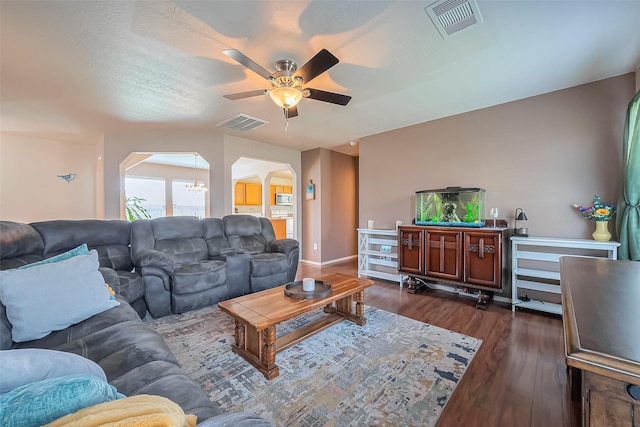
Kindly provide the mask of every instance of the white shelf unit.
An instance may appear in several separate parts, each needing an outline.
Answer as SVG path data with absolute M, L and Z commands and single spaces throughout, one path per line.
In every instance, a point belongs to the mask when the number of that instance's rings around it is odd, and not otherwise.
M 398 273 L 398 253 L 397 249 L 398 243 L 397 234 L 397 230 L 360 228 L 358 230 L 358 277 L 363 277 L 365 276 L 400 282 L 401 288 L 403 284 L 403 276 Z
M 518 307 L 561 315 L 562 307 L 560 303 L 552 300 L 560 301 L 560 284 L 559 261 L 561 256 L 581 256 L 600 257 L 616 259 L 619 242 L 600 242 L 595 240 L 539 237 L 522 237 L 512 236 L 511 240 L 512 244 L 512 312 Z M 537 294 L 539 298 L 523 301 L 519 298 L 528 293 Z

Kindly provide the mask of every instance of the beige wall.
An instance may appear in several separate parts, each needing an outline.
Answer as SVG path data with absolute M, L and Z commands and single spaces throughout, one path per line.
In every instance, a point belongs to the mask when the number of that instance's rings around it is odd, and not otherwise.
M 60 141 L 2 133 L 0 137 L 0 219 L 22 222 L 31 222 L 55 219 L 85 219 L 98 217 L 96 195 L 99 189 L 96 178 L 98 159 L 98 143 L 90 142 L 84 143 Z M 69 183 L 56 176 L 76 172 L 76 178 Z
M 595 224 L 580 217 L 570 206 L 574 203 L 590 205 L 594 194 L 600 195 L 603 201 L 616 202 L 620 188 L 621 144 L 626 106 L 634 94 L 635 76 L 631 73 L 622 76 L 417 125 L 360 139 L 360 168 L 359 225 L 366 226 L 367 219 L 375 219 L 376 228 L 392 228 L 397 219 L 409 224 L 414 217 L 415 191 L 452 186 L 480 187 L 486 189 L 487 211 L 492 207 L 500 208 L 500 217 L 508 219 L 513 228 L 514 210 L 521 206 L 529 217 L 528 226 L 532 235 L 583 238 L 590 238 Z M 609 228 L 613 233 L 615 227 L 610 223 Z
M 302 231 L 301 252 L 300 259 L 314 263 L 321 263 L 322 259 L 321 255 L 322 245 L 321 234 L 322 204 L 323 194 L 321 191 L 321 155 L 322 149 L 316 149 L 301 152 L 302 169 L 302 175 L 301 179 L 302 187 L 301 209 L 302 217 Z M 306 186 L 311 182 L 315 185 L 315 199 L 311 200 L 306 200 L 305 193 Z M 312 248 L 315 243 L 317 245 L 316 249 Z
M 312 263 L 324 264 L 350 257 L 356 254 L 357 238 L 357 195 L 358 187 L 357 182 L 358 170 L 357 158 L 322 148 L 302 152 L 302 182 L 304 188 L 312 181 L 315 186 L 315 200 L 303 200 L 302 216 L 303 220 L 303 241 L 301 258 Z M 317 243 L 317 250 L 312 246 Z

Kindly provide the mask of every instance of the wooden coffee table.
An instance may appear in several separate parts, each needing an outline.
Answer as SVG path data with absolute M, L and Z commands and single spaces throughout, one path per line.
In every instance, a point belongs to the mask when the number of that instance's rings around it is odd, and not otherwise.
M 279 368 L 275 363 L 275 354 L 292 346 L 306 338 L 346 319 L 356 323 L 361 326 L 367 324 L 364 315 L 364 289 L 373 285 L 373 281 L 336 273 L 316 277 L 315 280 L 321 280 L 332 285 L 332 293 L 328 296 L 315 299 L 295 299 L 285 295 L 283 286 L 243 296 L 218 303 L 219 309 L 235 319 L 235 340 L 231 350 L 242 357 L 258 369 L 269 380 L 276 378 L 279 374 Z M 281 322 L 298 316 L 323 306 L 327 315 L 290 333 L 276 339 L 276 325 Z

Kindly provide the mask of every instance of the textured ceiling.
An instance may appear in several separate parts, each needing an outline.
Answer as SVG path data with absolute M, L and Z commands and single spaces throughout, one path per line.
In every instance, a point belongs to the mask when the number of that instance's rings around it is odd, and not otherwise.
M 166 128 L 216 130 L 216 124 L 241 112 L 271 123 L 238 136 L 304 150 L 323 146 L 352 154 L 354 149 L 347 142 L 372 134 L 594 81 L 634 71 L 640 63 L 640 1 L 478 1 L 484 22 L 443 40 L 424 10 L 432 1 L 121 1 L 4 1 L 0 1 L 1 69 L 1 131 L 80 141 L 93 141 L 109 130 Z M 300 117 L 290 119 L 287 131 L 282 111 L 266 96 L 233 101 L 221 97 L 225 94 L 267 88 L 267 81 L 221 53 L 223 49 L 236 48 L 270 71 L 278 59 L 291 59 L 302 65 L 323 47 L 338 57 L 341 62 L 311 82 L 314 88 L 351 95 L 354 99 L 345 107 L 303 98 L 299 106 Z

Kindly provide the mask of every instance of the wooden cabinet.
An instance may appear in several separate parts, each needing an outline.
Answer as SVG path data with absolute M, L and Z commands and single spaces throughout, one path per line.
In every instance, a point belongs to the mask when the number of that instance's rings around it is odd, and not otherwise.
M 448 280 L 457 281 L 462 281 L 462 266 L 463 262 L 462 249 L 462 232 L 457 230 L 432 229 L 428 229 L 424 231 L 425 237 L 425 265 L 426 269 L 425 274 L 431 277 Z
M 631 384 L 588 371 L 583 371 L 582 400 L 582 425 L 590 427 L 626 427 L 639 425 L 635 421 L 640 419 L 640 399 L 632 397 L 633 387 L 637 388 L 635 392 L 640 396 L 640 386 Z
M 399 259 L 398 271 L 410 276 L 410 291 L 417 277 L 450 284 L 490 291 L 502 291 L 502 287 L 506 280 L 507 271 L 505 261 L 507 257 L 505 240 L 507 236 L 507 228 L 491 228 L 463 229 L 459 227 L 419 226 L 401 226 L 398 231 Z
M 469 231 L 464 233 L 464 259 L 465 271 L 464 282 L 469 284 L 492 288 L 501 289 L 502 285 L 502 261 L 501 257 L 502 251 L 503 239 L 501 234 Z
M 235 186 L 235 205 L 262 205 L 262 188 L 261 184 L 244 182 L 237 182 Z
M 402 227 L 398 229 L 398 271 L 408 274 L 422 275 L 425 273 L 424 266 L 424 229 L 417 227 Z
M 640 339 L 640 324 L 637 320 L 640 297 L 638 282 L 640 275 L 640 263 L 636 262 L 585 256 L 562 256 L 559 261 L 560 271 L 565 353 L 572 399 L 576 402 L 581 397 L 582 410 L 581 425 L 585 427 L 636 427 L 640 425 Z

